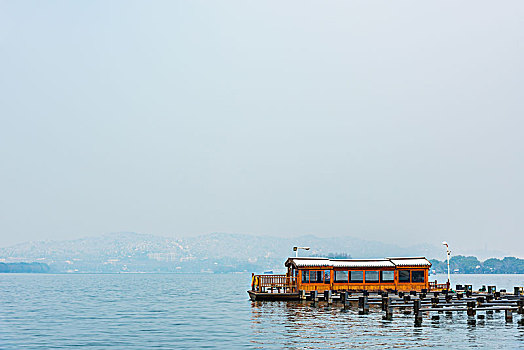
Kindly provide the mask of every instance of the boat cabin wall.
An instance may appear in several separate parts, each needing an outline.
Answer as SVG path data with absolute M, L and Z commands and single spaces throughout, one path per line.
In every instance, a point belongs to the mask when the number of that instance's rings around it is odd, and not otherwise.
M 428 275 L 429 268 L 413 267 L 391 268 L 334 268 L 326 266 L 324 267 L 299 268 L 297 281 L 298 289 L 308 291 L 315 290 L 319 291 L 328 290 L 366 290 L 370 291 L 389 290 L 409 291 L 414 290 L 418 291 L 429 288 Z

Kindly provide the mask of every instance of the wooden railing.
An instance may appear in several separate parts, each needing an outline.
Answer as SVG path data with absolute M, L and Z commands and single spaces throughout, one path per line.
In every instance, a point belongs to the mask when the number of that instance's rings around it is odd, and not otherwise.
M 429 282 L 429 289 L 430 291 L 449 290 L 450 284 L 449 286 L 449 282 L 448 282 L 441 284 L 437 283 L 437 281 L 433 281 L 435 282 Z
M 290 293 L 297 292 L 296 277 L 289 277 L 285 275 L 256 275 L 252 274 L 252 290 L 258 292 L 281 293 Z

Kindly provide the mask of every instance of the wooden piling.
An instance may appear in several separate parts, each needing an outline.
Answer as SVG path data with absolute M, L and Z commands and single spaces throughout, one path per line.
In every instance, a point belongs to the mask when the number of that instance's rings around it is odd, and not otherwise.
M 332 292 L 331 290 L 327 290 L 325 291 L 324 292 L 324 299 L 328 304 L 332 304 Z
M 381 302 L 381 307 L 382 311 L 386 311 L 388 305 L 388 301 L 390 300 L 387 293 L 386 293 L 382 295 Z
M 438 307 L 439 299 L 439 298 L 435 296 L 436 297 L 432 297 L 431 299 L 431 303 L 433 308 L 437 308 Z
M 421 326 L 423 317 L 422 316 L 422 312 L 420 311 L 421 307 L 421 300 L 419 299 L 415 299 L 413 302 L 413 309 L 415 317 L 415 326 Z
M 517 299 L 518 314 L 519 314 L 523 315 L 524 313 L 524 298 L 521 297 L 521 299 L 520 297 L 518 301 Z
M 385 306 L 385 314 L 383 317 L 384 320 L 388 320 L 391 321 L 393 317 L 393 311 L 392 300 L 389 296 L 385 301 L 386 305 Z
M 364 295 L 366 296 L 363 296 L 359 297 L 359 314 L 362 315 L 369 314 L 369 309 L 368 296 Z
M 475 316 L 476 312 L 475 307 L 475 301 L 468 301 L 467 304 L 467 315 L 471 317 L 471 316 Z

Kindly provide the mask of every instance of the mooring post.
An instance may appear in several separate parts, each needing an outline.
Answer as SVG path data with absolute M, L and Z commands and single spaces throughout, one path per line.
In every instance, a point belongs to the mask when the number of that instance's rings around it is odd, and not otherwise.
M 385 296 L 384 294 L 381 299 L 381 307 L 382 311 L 386 311 L 386 310 L 388 299 L 387 292 Z
M 467 304 L 467 313 L 468 319 L 467 323 L 470 325 L 475 325 L 476 323 L 476 317 L 475 319 L 476 312 L 475 308 L 476 302 L 474 301 L 468 301 Z
M 332 291 L 330 290 L 325 290 L 324 293 L 324 300 L 329 304 L 333 303 L 332 302 Z
M 522 297 L 517 300 L 518 312 L 517 310 L 518 314 L 524 314 L 524 297 L 523 299 Z
M 393 312 L 392 299 L 389 297 L 387 297 L 385 303 L 386 303 L 385 308 L 385 312 L 386 312 L 382 319 L 386 320 L 391 321 L 393 317 Z
M 484 304 L 485 298 L 481 296 L 482 297 L 477 297 L 477 302 L 479 307 L 482 306 L 483 302 Z
M 341 294 L 341 300 L 343 304 L 344 309 L 346 309 L 349 305 L 349 292 L 345 291 L 344 290 Z
M 468 301 L 467 304 L 467 315 L 471 317 L 474 316 L 475 316 L 476 312 L 475 308 L 476 302 L 474 301 Z
M 304 290 L 300 290 L 299 293 L 300 299 L 302 300 L 306 300 L 306 291 Z
M 368 314 L 369 312 L 368 296 L 362 296 L 360 297 L 359 298 L 359 314 L 361 315 Z
M 421 305 L 421 300 L 419 299 L 415 299 L 413 302 L 413 307 L 415 318 L 415 326 L 421 326 L 422 324 L 422 312 L 420 311 Z
M 399 298 L 403 298 L 404 296 L 404 292 L 400 292 L 402 291 L 398 292 L 398 296 Z
M 463 296 L 463 293 L 457 293 L 457 298 L 458 300 L 462 300 Z
M 432 297 L 431 300 L 432 308 L 436 308 L 438 307 L 439 299 L 438 297 Z
M 314 290 L 315 291 L 311 291 L 310 294 L 311 300 L 314 302 L 318 302 L 318 291 Z
M 505 318 L 506 322 L 509 322 L 507 323 L 513 322 L 513 313 L 511 309 L 506 309 L 505 312 Z

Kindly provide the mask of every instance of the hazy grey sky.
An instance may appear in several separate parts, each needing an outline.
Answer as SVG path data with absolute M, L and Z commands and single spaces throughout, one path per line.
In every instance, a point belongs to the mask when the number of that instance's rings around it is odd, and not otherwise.
M 0 1 L 0 246 L 29 240 L 73 238 L 116 231 L 128 231 L 179 236 L 220 231 L 266 235 L 314 234 L 321 236 L 349 235 L 405 245 L 422 242 L 437 244 L 444 238 L 456 247 L 487 247 L 524 255 L 524 86 L 524 2 L 518 1 L 139 1 L 12 1 Z

